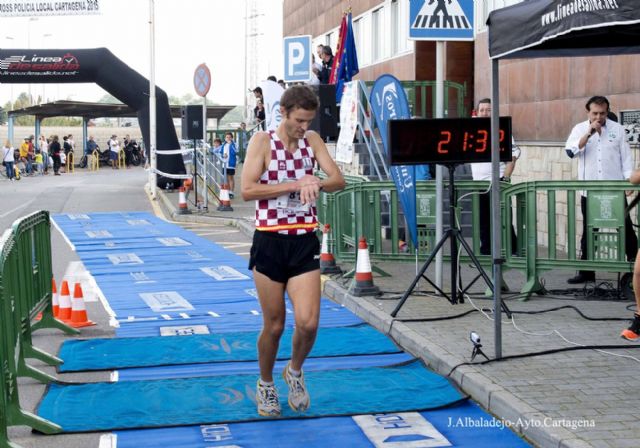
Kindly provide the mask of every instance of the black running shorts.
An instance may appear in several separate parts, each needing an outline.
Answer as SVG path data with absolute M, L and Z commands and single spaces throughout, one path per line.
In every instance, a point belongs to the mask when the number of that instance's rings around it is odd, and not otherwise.
M 257 271 L 278 283 L 285 283 L 291 278 L 315 270 L 319 269 L 320 242 L 313 231 L 303 235 L 285 235 L 274 232 L 254 231 L 253 243 L 250 253 L 249 269 L 251 270 L 255 267 Z

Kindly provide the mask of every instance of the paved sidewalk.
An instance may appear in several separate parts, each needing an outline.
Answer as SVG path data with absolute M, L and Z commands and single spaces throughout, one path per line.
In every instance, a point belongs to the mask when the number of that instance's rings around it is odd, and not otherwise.
M 493 362 L 483 365 L 460 365 L 451 375 L 452 380 L 475 400 L 538 447 L 636 447 L 640 438 L 640 411 L 637 405 L 640 394 L 640 349 L 597 350 L 581 350 Z M 338 277 L 327 278 L 324 284 L 325 294 L 388 334 L 407 351 L 424 360 L 432 369 L 446 377 L 456 365 L 470 361 L 472 345 L 469 339 L 470 330 L 481 335 L 484 352 L 492 359 L 494 355 L 494 323 L 487 314 L 478 311 L 453 319 L 403 323 L 403 319 L 431 319 L 457 315 L 476 309 L 490 309 L 493 302 L 482 295 L 484 286 L 479 283 L 470 291 L 473 297 L 461 304 L 452 305 L 444 298 L 428 293 L 431 287 L 422 279 L 394 321 L 390 316 L 400 296 L 408 287 L 415 274 L 414 264 L 388 263 L 379 266 L 391 277 L 374 277 L 375 284 L 386 294 L 380 297 L 355 297 L 348 292 L 352 281 Z M 564 309 L 538 314 L 514 314 L 512 320 L 502 317 L 502 353 L 504 357 L 580 345 L 601 345 L 640 346 L 620 339 L 620 331 L 629 324 L 626 320 L 592 321 L 581 317 L 575 309 Z M 590 318 L 631 318 L 633 301 L 587 300 L 583 295 L 534 296 L 530 301 L 507 299 L 511 311 L 539 311 L 571 304 Z M 232 202 L 234 212 L 219 212 L 211 202 L 208 212 L 195 211 L 190 215 L 176 215 L 178 193 L 159 193 L 158 202 L 173 219 L 180 221 L 211 221 L 233 223 L 249 235 L 253 232 L 253 203 L 243 203 L 238 194 Z M 567 290 L 566 279 L 575 273 L 567 271 L 554 271 L 543 274 L 547 290 Z M 519 290 L 525 279 L 519 272 L 507 272 L 504 279 L 513 290 Z M 469 282 L 475 271 L 467 266 L 462 266 L 463 281 Z M 615 285 L 617 279 L 611 274 L 603 274 L 601 279 Z M 444 281 L 447 292 L 448 266 L 444 266 Z M 433 268 L 426 275 L 433 279 Z

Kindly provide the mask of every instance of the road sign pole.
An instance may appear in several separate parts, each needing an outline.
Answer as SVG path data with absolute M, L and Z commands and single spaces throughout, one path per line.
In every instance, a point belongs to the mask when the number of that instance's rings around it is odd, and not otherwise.
M 208 209 L 208 169 L 207 165 L 208 161 L 207 134 L 207 101 L 206 94 L 203 98 L 203 109 L 202 107 L 203 121 L 203 166 L 204 192 L 203 194 L 204 200 L 203 208 L 206 212 Z

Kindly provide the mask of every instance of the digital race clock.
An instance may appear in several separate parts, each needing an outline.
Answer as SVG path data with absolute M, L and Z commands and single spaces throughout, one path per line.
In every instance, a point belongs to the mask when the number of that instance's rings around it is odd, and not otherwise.
M 389 120 L 388 131 L 390 165 L 432 164 L 449 164 L 487 162 L 491 162 L 491 135 L 489 118 L 451 118 L 447 119 L 421 119 Z M 500 160 L 505 162 L 512 161 L 512 144 L 511 117 L 500 117 L 499 122 L 500 152 Z

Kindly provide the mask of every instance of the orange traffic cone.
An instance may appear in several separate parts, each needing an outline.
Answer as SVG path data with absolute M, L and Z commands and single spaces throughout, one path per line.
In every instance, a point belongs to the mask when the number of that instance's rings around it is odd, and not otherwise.
M 329 251 L 328 246 L 328 241 L 330 230 L 330 224 L 325 224 L 323 231 L 322 243 L 320 257 L 320 270 L 321 274 L 338 274 L 342 272 L 340 268 L 336 265 L 334 257 Z
M 230 200 L 229 192 L 228 188 L 229 188 L 227 184 L 222 184 L 220 188 L 220 204 L 217 210 L 220 211 L 233 211 Z
M 364 236 L 359 239 L 356 267 L 355 280 L 355 286 L 352 293 L 356 296 L 375 295 L 379 295 L 380 291 L 378 287 L 374 285 L 367 243 Z
M 178 214 L 189 214 L 191 213 L 189 209 L 188 208 L 187 199 L 186 201 L 185 187 L 180 187 L 179 190 L 179 205 Z
M 77 328 L 89 326 L 96 325 L 95 322 L 89 321 L 84 300 L 83 295 L 82 289 L 80 283 L 75 283 L 74 290 L 74 294 L 72 302 L 72 309 L 71 313 L 70 326 Z
M 54 278 L 52 278 L 52 300 L 53 316 L 58 318 L 59 314 L 59 300 L 56 283 Z
M 57 317 L 61 320 L 65 321 L 69 321 L 71 317 L 71 299 L 67 280 L 63 280 L 59 297 L 59 312 Z

